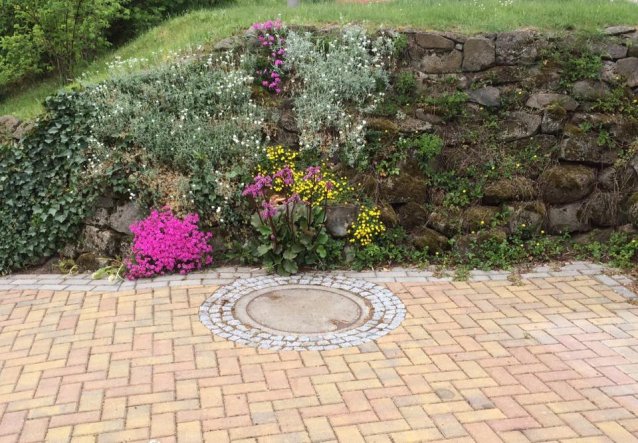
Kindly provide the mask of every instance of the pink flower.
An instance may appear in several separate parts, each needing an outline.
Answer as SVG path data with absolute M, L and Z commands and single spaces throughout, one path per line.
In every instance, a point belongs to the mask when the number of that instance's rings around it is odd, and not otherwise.
M 213 233 L 203 233 L 197 226 L 200 217 L 196 214 L 188 214 L 181 220 L 173 214 L 170 208 L 166 207 L 158 211 L 154 210 L 147 218 L 131 225 L 130 228 L 134 236 L 132 247 L 132 257 L 125 261 L 128 279 L 144 278 L 176 272 L 184 274 L 197 270 L 212 263 L 212 247 L 209 243 Z
M 283 181 L 284 185 L 289 186 L 293 184 L 294 182 L 294 176 L 292 171 L 290 167 L 289 166 L 285 166 L 285 167 L 275 173 L 274 176 L 275 178 L 279 178 Z
M 275 216 L 278 212 L 276 207 L 269 202 L 264 201 L 262 204 L 263 210 L 260 211 L 260 214 L 263 219 L 269 219 Z
M 259 197 L 264 195 L 264 189 L 272 187 L 272 177 L 259 174 L 253 178 L 254 179 L 253 183 L 247 186 L 242 193 L 243 196 L 249 196 L 255 198 Z

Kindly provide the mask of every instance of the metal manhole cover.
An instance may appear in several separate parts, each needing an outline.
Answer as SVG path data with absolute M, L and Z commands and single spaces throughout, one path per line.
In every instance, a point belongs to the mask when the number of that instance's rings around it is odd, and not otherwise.
M 289 350 L 322 350 L 353 346 L 379 338 L 398 326 L 405 317 L 405 308 L 399 298 L 387 289 L 369 282 L 341 277 L 300 275 L 291 277 L 268 276 L 237 280 L 232 284 L 221 288 L 202 304 L 200 311 L 200 320 L 216 335 L 242 344 L 270 349 Z

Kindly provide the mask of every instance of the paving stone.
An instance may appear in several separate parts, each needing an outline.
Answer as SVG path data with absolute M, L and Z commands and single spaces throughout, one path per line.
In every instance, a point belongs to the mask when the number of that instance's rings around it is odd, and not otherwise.
M 551 440 L 632 441 L 638 429 L 635 419 L 638 378 L 638 333 L 638 307 L 624 301 L 637 296 L 621 284 L 632 281 L 623 275 L 602 275 L 606 268 L 588 263 L 571 263 L 559 270 L 550 265 L 527 274 L 576 273 L 557 277 L 538 277 L 524 284 L 489 280 L 475 286 L 464 282 L 427 282 L 432 277 L 410 274 L 424 271 L 405 268 L 406 278 L 422 280 L 379 284 L 319 272 L 297 277 L 309 284 L 327 283 L 368 294 L 372 306 L 407 316 L 394 322 L 379 314 L 376 323 L 386 334 L 371 342 L 358 336 L 370 330 L 361 325 L 356 332 L 340 339 L 334 331 L 319 338 L 256 333 L 234 323 L 221 333 L 237 342 L 212 334 L 207 328 L 223 319 L 209 317 L 205 328 L 197 317 L 198 308 L 214 294 L 232 300 L 232 287 L 169 287 L 136 289 L 133 282 L 111 284 L 95 283 L 96 291 L 68 295 L 73 285 L 62 291 L 21 289 L 0 292 L 0 349 L 5 351 L 0 362 L 0 436 L 6 441 L 172 441 L 179 435 L 180 440 L 221 442 L 245 438 L 254 441 L 484 441 L 546 441 Z M 247 290 L 287 281 L 272 275 L 243 280 Z M 508 272 L 474 272 L 472 278 L 507 278 Z M 383 303 L 385 291 L 394 292 L 396 303 Z M 285 343 L 295 351 L 272 351 Z

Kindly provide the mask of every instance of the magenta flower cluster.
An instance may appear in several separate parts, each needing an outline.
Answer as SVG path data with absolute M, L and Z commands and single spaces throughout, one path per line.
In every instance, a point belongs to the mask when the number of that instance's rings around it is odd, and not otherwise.
M 169 273 L 187 274 L 212 263 L 212 247 L 209 243 L 213 233 L 202 232 L 198 226 L 199 218 L 198 214 L 189 214 L 182 219 L 174 215 L 170 208 L 163 208 L 159 210 L 155 210 L 145 219 L 133 224 L 129 227 L 134 235 L 132 247 L 132 258 L 125 260 L 128 279 L 146 278 Z
M 276 21 L 269 20 L 265 22 L 253 24 L 253 28 L 257 33 L 257 38 L 261 47 L 268 52 L 269 66 L 262 70 L 258 70 L 257 74 L 261 81 L 262 86 L 272 92 L 279 94 L 282 90 L 282 70 L 286 53 L 285 46 L 285 39 L 283 36 L 281 19 L 274 20 Z

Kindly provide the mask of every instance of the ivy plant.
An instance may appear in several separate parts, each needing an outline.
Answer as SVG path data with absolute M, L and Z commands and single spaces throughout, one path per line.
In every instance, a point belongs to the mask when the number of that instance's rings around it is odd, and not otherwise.
M 32 131 L 18 144 L 0 146 L 0 225 L 2 229 L 2 238 L 0 242 L 0 274 L 35 263 L 40 259 L 51 255 L 66 243 L 76 237 L 82 221 L 89 214 L 96 187 L 91 185 L 86 170 L 87 160 L 84 155 L 84 151 L 90 140 L 90 125 L 94 115 L 94 107 L 74 93 L 63 93 L 46 99 L 47 114 L 37 122 Z

